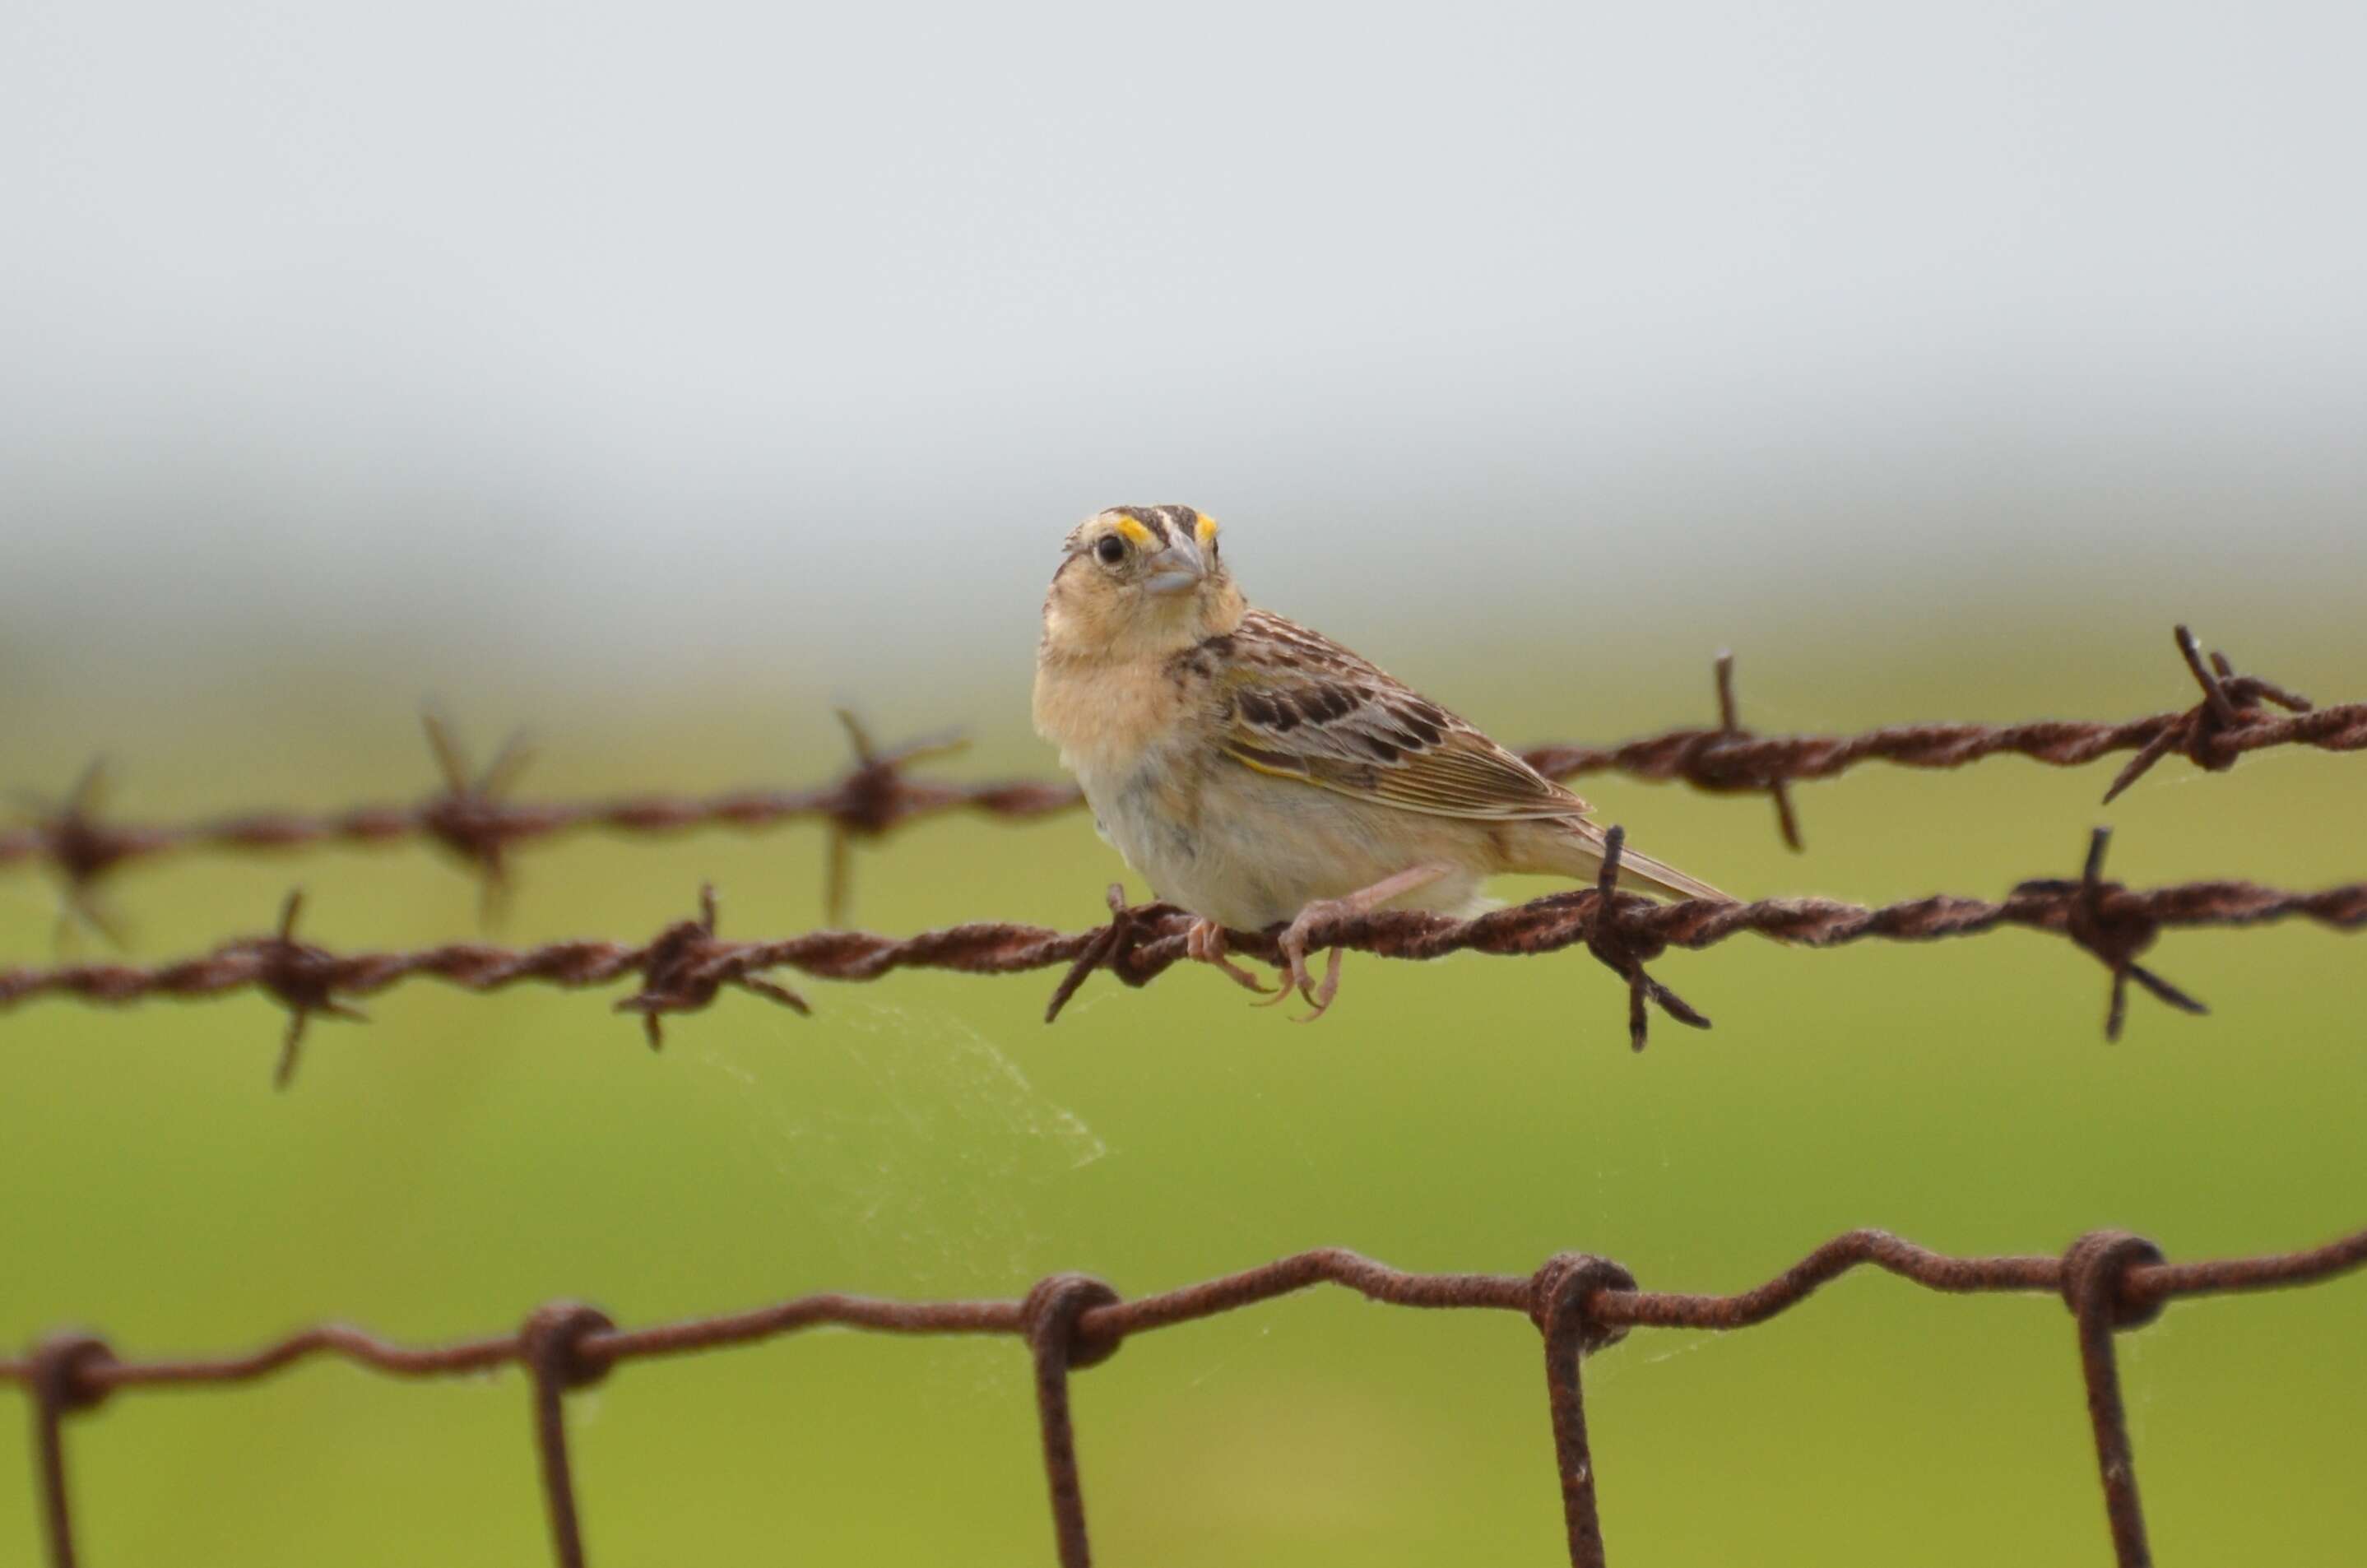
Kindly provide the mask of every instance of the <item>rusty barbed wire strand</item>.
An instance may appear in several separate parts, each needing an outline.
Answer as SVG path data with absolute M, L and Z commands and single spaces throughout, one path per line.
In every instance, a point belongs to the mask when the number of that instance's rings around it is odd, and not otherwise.
M 102 763 L 92 763 L 63 800 L 19 795 L 31 825 L 0 831 L 0 865 L 40 859 L 52 866 L 66 892 L 68 917 L 112 936 L 117 928 L 95 896 L 100 883 L 121 866 L 142 859 L 198 849 L 261 852 L 330 844 L 368 848 L 427 838 L 482 877 L 487 915 L 497 912 L 511 886 L 511 851 L 520 844 L 571 832 L 602 830 L 628 834 L 667 834 L 716 826 L 751 830 L 795 820 L 825 820 L 832 831 L 829 905 L 844 905 L 852 840 L 876 838 L 915 820 L 969 809 L 1011 821 L 1070 811 L 1082 801 L 1074 784 L 1040 781 L 959 783 L 911 778 L 910 766 L 958 750 L 962 742 L 940 739 L 881 751 L 853 716 L 841 711 L 858 759 L 850 772 L 825 784 L 798 789 L 753 788 L 704 796 L 650 795 L 603 800 L 526 802 L 507 798 L 532 753 L 513 735 L 484 770 L 473 770 L 446 719 L 431 709 L 422 721 L 443 788 L 418 803 L 366 805 L 323 815 L 271 809 L 187 823 L 118 824 L 98 812 L 110 774 Z
M 1873 1266 L 1934 1292 L 2056 1294 L 2072 1313 L 2116 1563 L 2127 1568 L 2150 1564 L 2113 1350 L 2113 1337 L 2149 1325 L 2175 1299 L 2317 1284 L 2367 1266 L 2367 1228 L 2308 1250 L 2176 1264 L 2150 1241 L 2117 1230 L 2089 1233 L 2058 1256 L 1949 1257 L 1874 1229 L 1836 1235 L 1769 1280 L 1730 1295 L 1648 1292 L 1618 1263 L 1584 1254 L 1557 1254 L 1531 1275 L 1407 1273 L 1341 1247 L 1308 1251 L 1238 1273 L 1130 1301 L 1089 1275 L 1051 1275 L 1019 1301 L 897 1302 L 837 1293 L 806 1295 L 740 1314 L 623 1329 L 594 1307 L 562 1301 L 538 1309 L 514 1332 L 436 1347 L 406 1347 L 345 1325 L 319 1325 L 241 1355 L 147 1361 L 119 1359 L 104 1339 L 84 1332 L 53 1335 L 22 1359 L 0 1359 L 0 1381 L 23 1386 L 34 1409 L 36 1483 L 51 1563 L 73 1568 L 74 1545 L 63 1436 L 66 1424 L 130 1389 L 240 1386 L 325 1355 L 390 1376 L 410 1379 L 473 1375 L 515 1363 L 527 1371 L 544 1497 L 560 1568 L 583 1568 L 586 1559 L 565 1434 L 565 1395 L 602 1381 L 624 1362 L 746 1346 L 820 1325 L 905 1335 L 985 1334 L 1021 1337 L 1032 1356 L 1058 1562 L 1065 1568 L 1091 1563 L 1068 1382 L 1138 1335 L 1209 1319 L 1329 1282 L 1394 1306 L 1523 1313 L 1541 1332 L 1572 1564 L 1602 1568 L 1606 1560 L 1578 1367 L 1635 1327 L 1734 1331 L 1766 1323 L 1852 1269 Z
M 753 830 L 803 819 L 827 825 L 824 918 L 841 921 L 850 895 L 854 846 L 927 818 L 968 811 L 1003 821 L 1034 820 L 1082 806 L 1082 794 L 1064 779 L 959 783 L 912 776 L 912 767 L 957 751 L 960 741 L 943 738 L 883 750 L 852 714 L 839 710 L 856 760 L 848 773 L 824 784 L 797 789 L 752 788 L 710 795 L 649 795 L 606 800 L 527 802 L 509 798 L 531 754 L 515 735 L 483 770 L 473 769 L 446 720 L 431 710 L 423 721 L 443 787 L 413 805 L 368 805 L 321 815 L 269 810 L 187 823 L 113 823 L 101 814 L 108 773 L 95 762 L 62 800 L 22 796 L 30 825 L 0 831 L 0 863 L 45 861 L 65 888 L 65 919 L 110 934 L 119 928 L 97 893 L 110 874 L 141 859 L 198 849 L 257 852 L 331 843 L 368 847 L 426 838 L 481 875 L 487 916 L 501 908 L 512 883 L 512 851 L 534 840 L 582 831 L 662 835 L 715 827 Z M 2107 804 L 2174 750 L 2207 771 L 2225 771 L 2248 751 L 2295 744 L 2335 752 L 2367 750 L 2367 703 L 2321 708 L 2273 682 L 2237 673 L 2223 653 L 2205 658 L 2190 630 L 2177 627 L 2176 645 L 2203 697 L 2193 707 L 2117 723 L 2047 720 L 2017 724 L 1909 724 L 1850 735 L 1761 736 L 1740 725 L 1729 652 L 1714 665 L 1719 722 L 1611 746 L 1549 744 L 1523 753 L 1531 765 L 1558 780 L 1613 771 L 1643 780 L 1684 783 L 1711 794 L 1766 793 L 1774 802 L 1781 836 L 1796 851 L 1803 840 L 1787 784 L 1832 777 L 1866 762 L 1944 771 L 2002 754 L 2072 768 L 2120 751 L 2135 752 L 2104 795 Z
M 1758 737 L 1734 724 L 1729 656 L 1721 656 L 1720 697 L 1724 724 L 1719 730 L 1683 730 L 1610 748 L 1547 746 L 1523 754 L 1533 766 L 1559 778 L 1609 770 L 1645 779 L 1687 782 L 1709 791 L 1772 791 L 1780 783 L 1828 779 L 1872 761 L 1915 769 L 1947 770 L 1999 755 L 2016 755 L 2048 765 L 2076 768 L 2120 751 L 2136 752 L 2106 790 L 2107 805 L 2174 750 L 2210 772 L 2225 772 L 2248 751 L 2296 744 L 2334 751 L 2367 750 L 2367 703 L 2317 708 L 2306 698 L 2263 678 L 2237 675 L 2224 653 L 2205 659 L 2189 627 L 2174 627 L 2174 642 L 2203 695 L 2193 707 L 2116 723 L 2048 720 L 2001 725 L 1938 723 L 1889 726 L 1853 736 Z
M 407 952 L 337 953 L 293 940 L 298 897 L 290 897 L 275 936 L 234 939 L 203 956 L 152 966 L 91 963 L 0 969 L 0 1010 L 48 997 L 117 1007 L 152 998 L 193 1000 L 258 989 L 291 1013 L 275 1081 L 289 1082 L 306 1021 L 314 1014 L 359 1017 L 342 998 L 368 998 L 410 978 L 432 978 L 476 994 L 534 983 L 577 990 L 637 977 L 640 986 L 614 1008 L 641 1014 L 654 1049 L 662 1016 L 701 1010 L 730 987 L 806 1013 L 805 999 L 764 976 L 787 968 L 815 978 L 864 983 L 906 968 L 991 976 L 1065 967 L 1045 1012 L 1050 1022 L 1092 974 L 1106 970 L 1128 987 L 1143 987 L 1187 957 L 1188 914 L 1167 904 L 1129 907 L 1113 886 L 1109 924 L 1078 933 L 1014 923 L 968 923 L 898 938 L 855 931 L 821 931 L 779 940 L 730 941 L 716 935 L 713 889 L 702 889 L 700 919 L 675 923 L 646 944 L 577 939 L 517 950 L 463 942 Z M 1600 883 L 1466 919 L 1413 911 L 1383 911 L 1316 922 L 1309 943 L 1416 961 L 1463 952 L 1534 956 L 1580 945 L 1626 983 L 1631 1045 L 1645 1046 L 1648 1001 L 1676 1021 L 1704 1029 L 1711 1021 L 1650 975 L 1646 966 L 1671 948 L 1700 950 L 1750 932 L 1796 947 L 1829 948 L 1868 940 L 1919 942 L 1974 936 L 2009 926 L 2064 936 L 2105 964 L 2112 979 L 2105 1035 L 2119 1038 L 2130 979 L 2169 1004 L 2199 1014 L 2204 1005 L 2135 961 L 2168 929 L 2244 928 L 2298 919 L 2340 932 L 2367 929 L 2367 882 L 2302 894 L 2230 879 L 2135 890 L 2101 877 L 2108 829 L 2095 829 L 2081 877 L 2025 880 L 2001 901 L 1942 894 L 1874 908 L 1817 897 L 1661 903 L 1614 889 L 1624 834 L 1612 828 Z M 1280 957 L 1276 932 L 1229 932 L 1232 951 L 1270 963 Z

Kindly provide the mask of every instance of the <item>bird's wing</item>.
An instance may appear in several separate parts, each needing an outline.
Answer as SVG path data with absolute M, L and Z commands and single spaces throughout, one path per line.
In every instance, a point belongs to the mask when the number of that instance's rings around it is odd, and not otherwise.
M 1220 649 L 1209 649 L 1208 671 L 1221 711 L 1220 744 L 1227 756 L 1253 770 L 1401 809 L 1484 821 L 1563 818 L 1585 813 L 1588 805 L 1469 725 L 1336 643 L 1277 616 L 1253 610 Z

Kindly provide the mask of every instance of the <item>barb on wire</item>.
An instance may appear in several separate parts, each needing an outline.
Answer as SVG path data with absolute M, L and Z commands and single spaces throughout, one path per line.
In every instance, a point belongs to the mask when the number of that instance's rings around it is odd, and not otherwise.
M 443 792 L 419 807 L 419 826 L 480 877 L 480 917 L 490 926 L 506 908 L 511 890 L 508 846 L 513 835 L 505 801 L 533 756 L 523 731 L 513 731 L 481 772 L 472 769 L 448 719 L 432 707 L 423 714 L 423 728 L 444 785 Z
M 1557 1254 L 1531 1275 L 1408 1273 L 1338 1247 L 1302 1253 L 1241 1272 L 1129 1301 L 1089 1275 L 1052 1275 L 1019 1301 L 895 1302 L 834 1293 L 801 1296 L 738 1314 L 627 1329 L 589 1305 L 561 1301 L 536 1310 L 517 1331 L 428 1348 L 400 1346 L 343 1325 L 311 1328 L 241 1355 L 161 1360 L 119 1359 L 104 1339 L 85 1334 L 56 1335 L 21 1360 L 0 1360 L 0 1382 L 20 1384 L 35 1406 L 37 1483 L 51 1562 L 73 1568 L 75 1517 L 67 1483 L 63 1428 L 113 1396 L 142 1388 L 232 1387 L 277 1374 L 314 1356 L 334 1356 L 388 1376 L 413 1379 L 470 1375 L 516 1364 L 528 1375 L 534 1445 L 559 1568 L 583 1568 L 587 1556 L 565 1426 L 565 1395 L 602 1381 L 624 1362 L 748 1346 L 823 1324 L 898 1335 L 990 1334 L 1021 1338 L 1031 1355 L 1056 1556 L 1062 1568 L 1085 1568 L 1092 1561 L 1070 1387 L 1071 1374 L 1105 1361 L 1128 1337 L 1209 1319 L 1329 1282 L 1395 1307 L 1519 1312 L 1539 1327 L 1570 1560 L 1575 1568 L 1605 1568 L 1595 1455 L 1583 1408 L 1581 1359 L 1612 1348 L 1634 1327 L 1736 1331 L 1769 1322 L 1851 1269 L 1873 1266 L 1933 1292 L 2056 1294 L 2073 1315 L 2110 1535 L 2120 1568 L 2150 1563 L 2113 1348 L 2114 1336 L 2142 1329 L 2181 1297 L 2320 1284 L 2367 1265 L 2367 1229 L 2304 1251 L 2177 1264 L 2147 1239 L 2115 1231 L 2090 1232 L 2057 1256 L 1950 1257 L 1872 1229 L 1834 1236 L 1764 1283 L 1727 1295 L 1648 1292 L 1617 1262 L 1580 1253 Z
M 56 939 L 62 947 L 77 928 L 87 929 L 119 948 L 125 944 L 123 926 L 103 897 L 99 885 L 117 865 L 144 852 L 149 845 L 140 833 L 109 828 L 103 819 L 102 810 L 110 780 L 106 758 L 89 761 L 62 799 L 53 799 L 27 790 L 15 793 L 17 804 L 34 821 L 34 827 L 18 838 L 46 858 L 59 878 L 61 897 Z M 7 837 L 0 834 L 0 851 L 7 848 Z
M 181 824 L 113 825 L 99 814 L 95 773 L 63 803 L 33 802 L 31 826 L 0 833 L 0 863 L 40 859 L 54 866 L 81 916 L 96 913 L 95 889 L 117 869 L 138 859 L 200 847 L 234 851 L 286 849 L 318 843 L 379 844 L 425 836 L 482 876 L 487 915 L 497 911 L 511 885 L 514 851 L 528 842 L 569 832 L 667 833 L 710 826 L 752 830 L 792 820 L 821 820 L 830 833 L 824 895 L 826 919 L 838 924 L 849 899 L 854 845 L 927 817 L 970 809 L 1004 821 L 1028 821 L 1077 807 L 1082 796 L 1068 781 L 955 783 L 912 776 L 912 766 L 950 754 L 957 743 L 941 739 L 882 750 L 851 713 L 839 713 L 855 751 L 853 768 L 831 783 L 798 790 L 750 789 L 709 796 L 651 795 L 613 800 L 524 802 L 508 797 L 527 756 L 515 737 L 482 772 L 472 772 L 448 725 L 431 713 L 425 722 L 444 787 L 415 806 L 365 806 L 323 816 L 275 811 Z M 1682 728 L 1614 746 L 1547 744 L 1523 754 L 1535 768 L 1558 780 L 1610 771 L 1721 794 L 1767 793 L 1785 842 L 1796 851 L 1803 841 L 1788 786 L 1877 761 L 1916 769 L 1952 769 L 2008 753 L 2053 766 L 2080 766 L 2112 753 L 2135 752 L 2105 795 L 2108 803 L 2173 750 L 2216 773 L 2249 750 L 2296 744 L 2335 752 L 2367 750 L 2367 703 L 2320 708 L 2271 681 L 2237 673 L 2223 653 L 2204 658 L 2190 631 L 2179 626 L 2176 643 L 2203 695 L 2196 706 L 2123 722 L 2042 721 L 2011 725 L 1920 724 L 1887 727 L 1852 736 L 1761 736 L 1740 725 L 1729 652 L 1716 662 L 1718 727 Z
M 1702 736 L 1683 766 L 1683 777 L 1696 787 L 1710 793 L 1767 793 L 1775 806 L 1779 832 L 1787 847 L 1798 853 L 1805 848 L 1785 776 L 1777 771 L 1734 769 L 1727 761 L 1735 748 L 1758 740 L 1759 737 L 1740 725 L 1734 684 L 1735 655 L 1729 650 L 1719 651 L 1713 669 L 1720 719 L 1718 731 Z
M 1105 901 L 1112 913 L 1112 920 L 1080 949 L 1048 999 L 1044 1017 L 1047 1023 L 1054 1022 L 1079 989 L 1097 970 L 1107 969 L 1130 987 L 1148 985 L 1158 971 L 1139 969 L 1135 963 L 1137 950 L 1178 918 L 1190 921 L 1184 911 L 1165 903 L 1129 906 L 1123 885 L 1113 883 L 1106 889 Z
M 810 1014 L 810 1005 L 795 992 L 749 972 L 733 962 L 733 954 L 717 939 L 718 902 L 712 885 L 704 885 L 699 894 L 700 919 L 671 926 L 648 948 L 639 965 L 644 977 L 641 990 L 616 1003 L 616 1010 L 640 1012 L 651 1050 L 663 1049 L 662 1018 L 663 1014 L 703 1010 L 727 984 L 782 1005 L 804 1017 Z
M 311 1019 L 316 1015 L 351 1021 L 368 1021 L 365 1013 L 335 999 L 334 991 L 340 960 L 326 949 L 297 941 L 296 934 L 305 897 L 300 888 L 287 895 L 275 933 L 263 937 L 236 939 L 218 950 L 221 953 L 253 958 L 257 964 L 255 983 L 280 1002 L 289 1015 L 274 1078 L 274 1087 L 284 1091 L 293 1081 L 301 1043 Z
M 864 983 L 908 967 L 990 976 L 1060 967 L 1048 1021 L 1093 973 L 1105 970 L 1128 986 L 1143 986 L 1188 957 L 1191 917 L 1167 904 L 1128 908 L 1113 888 L 1111 923 L 1077 933 L 1013 923 L 971 923 L 899 939 L 862 931 L 824 931 L 777 940 L 730 942 L 715 934 L 711 890 L 697 920 L 674 924 L 647 944 L 581 940 L 516 950 L 458 943 L 402 953 L 334 953 L 294 941 L 292 898 L 276 936 L 235 940 L 201 957 L 150 967 L 102 963 L 0 970 L 0 1009 L 46 997 L 117 1006 L 151 998 L 195 999 L 260 988 L 295 1013 L 282 1067 L 292 1072 L 294 1043 L 307 1016 L 334 1011 L 336 999 L 367 998 L 411 977 L 431 977 L 473 993 L 540 983 L 575 990 L 639 976 L 640 987 L 617 1007 L 643 1014 L 654 1046 L 659 1015 L 701 1010 L 727 986 L 746 989 L 802 1012 L 803 998 L 761 977 L 785 968 L 816 978 Z M 2199 882 L 2140 891 L 2101 880 L 2103 835 L 2095 836 L 2082 878 L 2023 881 L 2002 901 L 1942 895 L 1874 908 L 1808 897 L 1732 903 L 1690 900 L 1658 904 L 1605 886 L 1559 892 L 1468 919 L 1388 909 L 1322 923 L 1315 942 L 1395 959 L 1426 960 L 1458 952 L 1531 956 L 1581 945 L 1626 984 L 1631 1043 L 1644 1044 L 1647 1001 L 1695 1028 L 1710 1021 L 1644 970 L 1669 948 L 1700 950 L 1748 932 L 1802 948 L 1831 947 L 1868 940 L 1922 942 L 2016 927 L 2065 936 L 2105 964 L 2113 983 L 2106 1034 L 2117 1038 L 2130 977 L 2170 1005 L 2198 1013 L 2203 1004 L 2134 961 L 2166 930 L 2307 920 L 2341 932 L 2367 928 L 2367 882 L 2302 894 L 2240 881 Z M 1227 933 L 1229 949 L 1274 964 L 1281 961 L 1278 931 Z
M 830 822 L 824 902 L 824 918 L 834 926 L 844 920 L 851 897 L 853 844 L 856 839 L 878 839 L 900 823 L 908 785 L 904 771 L 913 764 L 957 754 L 968 747 L 967 739 L 953 735 L 913 742 L 882 752 L 874 743 L 866 726 L 850 708 L 835 709 L 854 752 L 856 766 L 839 782 L 825 809 Z
M 2200 768 L 2218 773 L 2231 768 L 2245 747 L 2237 739 L 2252 727 L 2276 724 L 2266 709 L 2270 704 L 2298 716 L 2315 712 L 2308 699 L 2261 678 L 2237 675 L 2225 653 L 2214 651 L 2206 663 L 2195 636 L 2186 625 L 2174 627 L 2174 642 L 2203 693 L 2203 700 L 2146 743 L 2118 773 L 2103 797 L 2108 806 L 2172 750 L 2183 751 Z
M 1632 1049 L 1639 1053 L 1648 1045 L 1648 999 L 1680 1022 L 1697 1029 L 1709 1030 L 1713 1022 L 1653 977 L 1643 967 L 1665 953 L 1667 939 L 1644 928 L 1637 917 L 1655 907 L 1648 897 L 1618 890 L 1617 882 L 1624 856 L 1624 828 L 1614 824 L 1606 833 L 1596 888 L 1594 913 L 1584 940 L 1590 953 L 1625 981 L 1628 988 L 1628 1029 Z

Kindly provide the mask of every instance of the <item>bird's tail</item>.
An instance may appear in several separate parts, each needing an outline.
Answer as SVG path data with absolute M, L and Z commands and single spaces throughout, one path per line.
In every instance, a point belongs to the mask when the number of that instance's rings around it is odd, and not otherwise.
M 1655 859 L 1623 846 L 1619 880 L 1622 888 L 1662 895 L 1672 898 L 1697 899 L 1717 903 L 1737 903 L 1733 897 L 1714 886 Z
M 1654 894 L 1667 897 L 1724 903 L 1737 902 L 1731 895 L 1623 843 L 1618 885 L 1625 890 Z M 1597 874 L 1605 854 L 1606 830 L 1592 822 L 1573 818 L 1562 824 L 1569 831 L 1556 835 L 1554 863 L 1543 869 L 1590 880 Z

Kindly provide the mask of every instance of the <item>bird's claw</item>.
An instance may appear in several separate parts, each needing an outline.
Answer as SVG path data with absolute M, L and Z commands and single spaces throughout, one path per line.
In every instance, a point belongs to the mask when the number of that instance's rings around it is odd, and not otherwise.
M 1293 1021 L 1308 1023 L 1323 1016 L 1337 996 L 1343 960 L 1342 951 L 1335 946 L 1331 949 L 1322 981 L 1314 980 L 1308 964 L 1308 931 L 1317 919 L 1338 913 L 1331 901 L 1308 906 L 1283 933 L 1278 942 L 1284 964 L 1283 984 L 1274 996 L 1252 1006 L 1277 1006 L 1295 992 L 1309 1003 L 1311 1010 Z
M 1301 993 L 1310 1002 L 1312 1010 L 1293 1020 L 1301 1023 L 1311 1022 L 1322 1017 L 1336 998 L 1339 987 L 1344 959 L 1343 950 L 1334 946 L 1329 953 L 1323 979 L 1309 992 L 1301 985 Z
M 1193 960 L 1212 965 L 1241 987 L 1263 996 L 1270 989 L 1256 975 L 1229 960 L 1225 928 L 1219 923 L 1206 919 L 1195 919 L 1187 931 L 1187 953 Z

